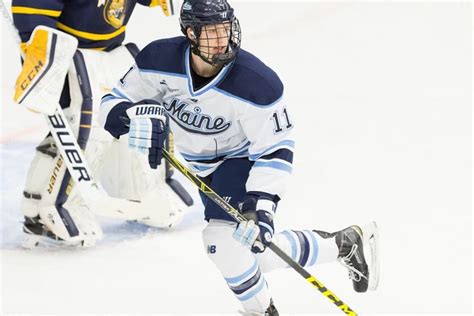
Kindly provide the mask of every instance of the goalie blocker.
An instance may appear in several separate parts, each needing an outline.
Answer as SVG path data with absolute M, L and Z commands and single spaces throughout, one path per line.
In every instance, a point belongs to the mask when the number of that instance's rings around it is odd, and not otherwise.
M 34 31 L 27 46 L 23 69 L 17 81 L 15 100 L 31 110 L 49 114 L 53 113 L 53 105 L 60 103 L 68 122 L 63 122 L 54 115 L 48 117 L 50 124 L 58 126 L 69 124 L 74 135 L 67 135 L 68 131 L 54 128 L 55 136 L 63 147 L 69 144 L 68 137 L 77 137 L 77 142 L 84 152 L 87 164 L 109 195 L 124 200 L 124 213 L 118 217 L 137 221 L 154 227 L 172 227 L 181 221 L 183 209 L 194 202 L 181 184 L 172 178 L 173 170 L 169 168 L 157 172 L 147 168 L 143 156 L 128 149 L 126 141 L 116 140 L 102 130 L 96 119 L 101 96 L 106 94 L 133 61 L 133 56 L 139 52 L 134 43 L 119 47 L 109 52 L 76 49 L 77 41 L 65 33 L 39 25 Z M 25 246 L 30 247 L 40 243 L 91 246 L 103 236 L 94 214 L 111 215 L 99 209 L 91 209 L 75 186 L 67 169 L 64 158 L 77 164 L 72 169 L 81 174 L 75 176 L 86 181 L 89 176 L 81 166 L 79 155 L 71 148 L 66 150 L 66 158 L 59 154 L 53 135 L 49 134 L 39 146 L 28 173 L 21 208 L 25 217 L 24 230 L 28 237 Z M 172 146 L 172 141 L 168 140 L 167 146 Z

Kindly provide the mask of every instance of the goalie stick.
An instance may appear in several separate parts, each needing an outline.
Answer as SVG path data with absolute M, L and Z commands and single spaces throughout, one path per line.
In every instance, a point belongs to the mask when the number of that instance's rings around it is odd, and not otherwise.
M 198 187 L 198 189 L 231 216 L 239 223 L 247 220 L 242 214 L 214 191 L 206 184 L 182 164 L 175 156 L 171 154 L 165 149 L 163 149 L 163 157 L 174 167 Z M 355 316 L 358 314 L 319 281 L 299 264 L 290 257 L 274 243 L 270 243 L 268 247 L 279 257 L 317 289 L 344 313 L 348 315 Z

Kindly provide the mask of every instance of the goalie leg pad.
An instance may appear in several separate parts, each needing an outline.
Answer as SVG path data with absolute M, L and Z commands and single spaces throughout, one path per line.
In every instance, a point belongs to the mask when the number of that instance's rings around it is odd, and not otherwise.
M 79 247 L 90 247 L 95 245 L 98 240 L 102 239 L 103 235 L 102 231 L 95 218 L 95 216 L 86 205 L 75 205 L 62 206 L 60 210 L 54 206 L 45 206 L 39 208 L 39 215 L 34 218 L 25 217 L 24 231 L 26 234 L 26 238 L 23 244 L 24 248 L 41 247 L 61 247 L 66 246 Z M 74 224 L 75 234 L 71 237 L 69 225 Z
M 31 166 L 25 191 L 25 197 L 22 209 L 24 214 L 30 218 L 39 216 L 43 225 L 62 241 L 66 244 L 94 244 L 96 240 L 102 238 L 102 233 L 95 219 L 90 216 L 81 203 L 69 203 L 69 208 L 65 208 L 73 186 L 70 175 L 61 156 L 57 154 L 57 149 L 53 144 L 53 137 L 48 137 L 46 141 L 39 146 L 37 157 Z M 80 120 L 76 120 L 74 115 L 68 117 L 74 132 L 78 137 L 78 142 L 81 148 L 85 150 L 90 135 L 92 108 L 91 90 L 81 53 L 77 52 L 74 57 L 74 68 L 80 70 L 76 73 L 82 77 L 79 89 L 83 96 L 80 108 Z M 51 175 L 47 191 L 48 195 L 44 192 L 39 193 L 40 189 L 45 187 L 45 182 L 48 178 L 48 170 Z M 39 203 L 30 197 L 45 196 Z M 69 107 L 67 112 L 74 113 L 79 109 Z M 55 148 L 56 152 L 48 151 L 48 146 Z
M 56 146 L 52 137 L 49 135 L 44 139 L 36 149 L 36 153 L 28 171 L 23 196 L 21 203 L 21 209 L 24 215 L 28 217 L 36 217 L 39 213 L 39 206 L 47 204 L 54 205 L 55 195 L 58 190 L 60 180 L 64 171 L 62 158 L 58 155 Z
M 37 152 L 29 170 L 25 187 L 24 196 L 21 205 L 21 209 L 26 218 L 25 221 L 24 230 L 27 235 L 27 239 L 24 245 L 27 247 L 34 246 L 38 244 L 71 245 L 91 246 L 102 237 L 102 232 L 94 216 L 78 201 L 69 201 L 65 203 L 57 203 L 62 187 L 61 183 L 69 183 L 63 180 L 66 178 L 66 169 L 62 157 L 57 154 L 57 149 L 51 136 L 48 136 L 37 148 Z M 29 221 L 38 221 L 38 230 L 28 230 Z
M 103 186 L 110 196 L 121 198 L 137 202 L 135 208 L 128 210 L 133 219 L 141 223 L 151 226 L 161 228 L 169 228 L 175 226 L 180 223 L 183 217 L 183 210 L 187 207 L 175 192 L 167 183 L 165 177 L 165 168 L 159 168 L 155 170 L 149 168 L 146 156 L 140 154 L 134 151 L 129 150 L 126 137 L 118 140 L 114 140 L 105 153 L 105 157 L 111 157 L 103 166 L 100 179 Z
M 135 220 L 148 225 L 158 227 L 167 227 L 174 226 L 182 220 L 182 211 L 185 207 L 179 199 L 182 195 L 188 204 L 192 203 L 192 199 L 187 192 L 173 181 L 172 191 L 161 171 L 157 173 L 148 168 L 148 164 L 140 154 L 130 151 L 126 139 L 115 140 L 102 128 L 97 119 L 99 110 L 100 98 L 107 93 L 133 62 L 133 58 L 129 49 L 132 45 L 117 48 L 110 52 L 102 52 L 90 50 L 79 50 L 74 57 L 74 63 L 68 75 L 69 88 L 71 97 L 71 105 L 64 111 L 74 129 L 78 134 L 79 143 L 83 149 L 87 143 L 85 153 L 86 159 L 94 174 L 108 194 L 113 197 L 137 202 L 132 209 L 125 209 L 128 219 Z M 69 196 L 74 196 L 78 194 L 77 189 L 73 188 Z

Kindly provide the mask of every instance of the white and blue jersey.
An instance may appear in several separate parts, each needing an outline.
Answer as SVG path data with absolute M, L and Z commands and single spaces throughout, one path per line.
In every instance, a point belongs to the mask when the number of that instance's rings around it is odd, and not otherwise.
M 281 197 L 285 190 L 287 179 L 292 170 L 294 142 L 290 134 L 293 124 L 289 117 L 287 106 L 283 96 L 283 85 L 276 74 L 252 54 L 241 50 L 233 62 L 223 67 L 219 73 L 206 85 L 194 91 L 190 66 L 190 46 L 185 37 L 177 37 L 153 42 L 143 49 L 136 58 L 136 63 L 120 81 L 110 94 L 103 98 L 101 109 L 101 121 L 110 132 L 114 134 L 107 126 L 107 120 L 113 119 L 114 113 L 121 112 L 116 108 L 125 107 L 148 98 L 163 104 L 170 119 L 170 127 L 175 137 L 175 146 L 182 156 L 200 176 L 205 177 L 212 173 L 226 160 L 234 158 L 247 158 L 253 162 L 246 184 L 246 190 L 264 192 Z

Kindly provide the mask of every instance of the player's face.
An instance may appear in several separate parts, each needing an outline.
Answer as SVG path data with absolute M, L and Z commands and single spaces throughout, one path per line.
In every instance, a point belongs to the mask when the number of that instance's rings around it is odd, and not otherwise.
M 201 35 L 199 38 L 199 45 L 201 53 L 205 58 L 211 59 L 214 55 L 227 53 L 226 52 L 228 48 L 231 28 L 231 22 L 227 22 L 213 25 L 207 25 L 202 27 L 201 31 Z

